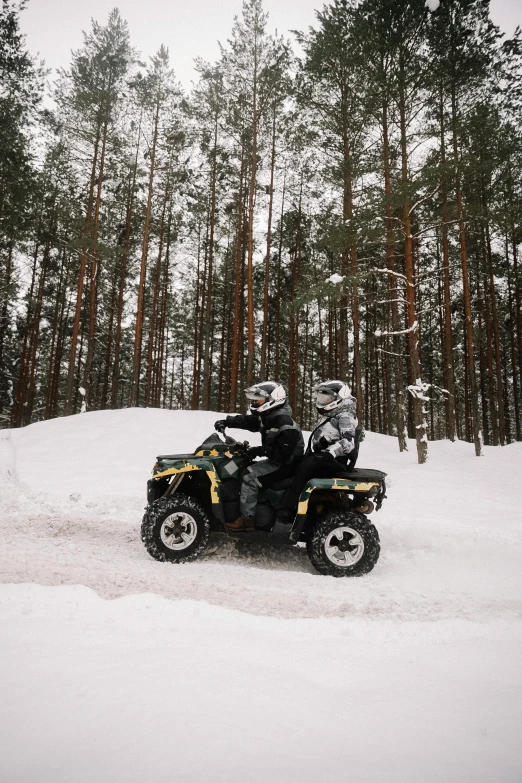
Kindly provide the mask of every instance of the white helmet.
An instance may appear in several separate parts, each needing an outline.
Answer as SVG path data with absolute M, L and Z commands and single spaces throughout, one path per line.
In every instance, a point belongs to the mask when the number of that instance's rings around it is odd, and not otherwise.
M 313 390 L 316 396 L 315 404 L 318 412 L 324 415 L 328 415 L 332 412 L 351 396 L 351 390 L 347 384 L 338 380 L 334 380 L 321 383 L 314 386 Z
M 285 404 L 287 400 L 287 392 L 281 384 L 271 381 L 266 381 L 252 386 L 245 390 L 246 397 L 250 404 L 250 412 L 260 414 L 281 406 Z

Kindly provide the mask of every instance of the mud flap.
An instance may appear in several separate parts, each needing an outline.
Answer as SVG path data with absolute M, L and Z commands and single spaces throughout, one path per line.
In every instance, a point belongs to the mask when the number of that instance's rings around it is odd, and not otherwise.
M 306 518 L 306 514 L 298 514 L 296 517 L 290 532 L 289 541 L 294 544 L 298 542 L 305 524 Z

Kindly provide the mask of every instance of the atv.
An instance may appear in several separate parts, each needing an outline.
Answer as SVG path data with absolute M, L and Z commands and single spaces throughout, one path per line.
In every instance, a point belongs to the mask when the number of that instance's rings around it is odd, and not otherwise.
M 240 480 L 242 473 L 253 461 L 248 455 L 248 442 L 240 443 L 225 434 L 222 438 L 213 432 L 193 454 L 159 455 L 147 485 L 147 505 L 141 528 L 142 541 L 150 555 L 157 560 L 175 563 L 187 563 L 199 557 L 206 548 L 211 530 L 225 532 L 230 536 L 289 545 L 306 544 L 308 554 L 313 565 L 319 573 L 336 577 L 364 575 L 371 571 L 378 560 L 380 549 L 378 532 L 367 516 L 375 509 L 379 510 L 386 495 L 385 472 L 355 468 L 356 456 L 343 472 L 341 464 L 338 478 L 315 478 L 308 482 L 301 495 L 294 522 L 282 539 L 276 535 L 275 517 L 284 492 L 291 484 L 292 478 L 284 479 L 272 488 L 261 490 L 255 516 L 255 532 L 228 532 L 223 524 L 239 517 Z M 360 434 L 356 433 L 356 455 Z

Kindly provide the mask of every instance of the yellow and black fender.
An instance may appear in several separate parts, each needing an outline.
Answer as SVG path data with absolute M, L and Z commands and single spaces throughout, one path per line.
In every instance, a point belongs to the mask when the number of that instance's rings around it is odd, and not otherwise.
M 299 501 L 296 517 L 290 535 L 290 540 L 296 543 L 299 539 L 304 527 L 308 512 L 310 500 L 313 492 L 318 490 L 327 491 L 339 491 L 351 494 L 358 494 L 363 495 L 367 498 L 373 497 L 376 501 L 376 510 L 379 510 L 386 495 L 385 473 L 375 470 L 360 470 L 360 477 L 354 478 L 319 478 L 309 480 L 302 492 Z
M 207 460 L 202 456 L 217 456 L 218 452 L 214 454 L 201 452 L 190 457 L 173 461 L 159 461 L 154 465 L 152 478 L 148 481 L 148 496 L 149 502 L 164 494 L 169 495 L 176 491 L 184 475 L 194 472 L 202 472 L 206 474 L 209 480 L 209 490 L 213 514 L 223 523 L 224 516 L 221 498 L 221 481 L 212 460 Z M 166 491 L 157 495 L 155 490 L 157 483 L 168 480 Z

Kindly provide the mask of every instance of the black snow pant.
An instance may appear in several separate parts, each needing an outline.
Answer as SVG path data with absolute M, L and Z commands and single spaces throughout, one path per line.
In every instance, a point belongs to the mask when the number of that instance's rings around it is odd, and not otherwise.
M 300 496 L 308 481 L 313 478 L 333 478 L 341 475 L 346 471 L 346 467 L 334 458 L 319 453 L 309 455 L 299 464 L 294 473 L 293 482 L 291 486 L 286 491 L 279 507 L 281 511 L 285 512 L 296 511 Z

